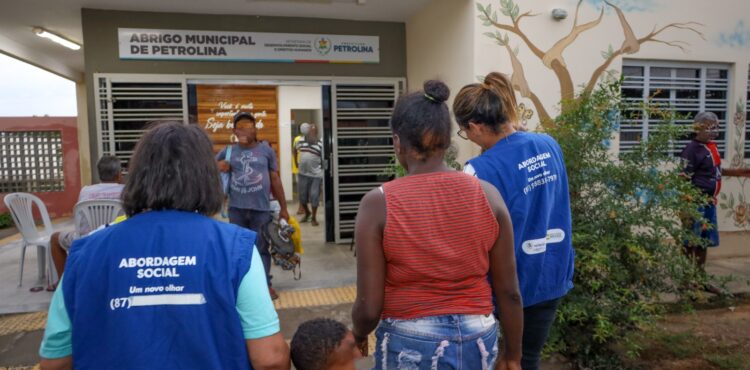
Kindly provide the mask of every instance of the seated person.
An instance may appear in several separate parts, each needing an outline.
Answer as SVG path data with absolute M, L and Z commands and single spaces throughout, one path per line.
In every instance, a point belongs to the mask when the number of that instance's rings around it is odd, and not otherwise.
M 345 325 L 335 320 L 323 318 L 317 318 L 301 324 L 294 335 L 291 344 L 291 353 L 292 361 L 297 370 L 355 370 L 355 360 L 363 356 L 356 346 L 353 334 Z
M 121 162 L 117 157 L 106 155 L 101 157 L 97 164 L 97 169 L 102 183 L 85 186 L 80 190 L 78 202 L 89 200 L 119 200 L 124 185 L 120 183 L 122 178 L 122 173 Z M 52 258 L 58 273 L 58 278 L 62 276 L 67 257 L 68 251 L 74 240 L 86 235 L 91 231 L 85 219 L 81 219 L 81 224 L 77 225 L 77 230 L 56 232 L 51 235 L 50 241 Z

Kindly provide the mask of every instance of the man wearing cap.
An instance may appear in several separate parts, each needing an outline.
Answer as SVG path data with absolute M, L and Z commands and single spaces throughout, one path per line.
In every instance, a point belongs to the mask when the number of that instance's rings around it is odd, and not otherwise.
M 287 220 L 289 217 L 275 153 L 268 144 L 258 141 L 255 117 L 249 112 L 239 112 L 233 117 L 234 126 L 233 131 L 239 142 L 232 146 L 231 158 L 226 158 L 226 148 L 216 155 L 220 172 L 231 172 L 231 177 L 229 185 L 229 222 L 250 229 L 261 235 L 262 227 L 272 220 L 269 194 L 273 194 L 280 206 L 280 218 Z M 260 254 L 265 269 L 270 295 L 275 300 L 278 296 L 271 286 L 271 277 L 270 273 L 271 257 L 268 247 L 268 242 L 262 237 L 258 237 L 255 243 Z

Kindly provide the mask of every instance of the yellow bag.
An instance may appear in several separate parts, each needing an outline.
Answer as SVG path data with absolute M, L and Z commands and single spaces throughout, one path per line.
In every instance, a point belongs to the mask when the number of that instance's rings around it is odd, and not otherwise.
M 299 254 L 304 254 L 304 250 L 302 246 L 301 234 L 301 230 L 299 222 L 292 216 L 290 216 L 288 221 L 289 225 L 294 226 L 295 232 L 291 236 L 292 244 L 293 242 L 295 252 Z

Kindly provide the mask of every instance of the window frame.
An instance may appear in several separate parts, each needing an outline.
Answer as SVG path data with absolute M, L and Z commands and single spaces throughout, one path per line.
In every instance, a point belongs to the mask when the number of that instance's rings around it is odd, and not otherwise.
M 623 59 L 621 73 L 628 67 L 643 68 L 643 77 L 634 77 L 636 83 L 642 78 L 641 85 L 628 85 L 627 79 L 622 82 L 621 91 L 629 87 L 642 90 L 640 101 L 632 98 L 626 100 L 633 102 L 639 101 L 644 102 L 648 99 L 653 85 L 651 75 L 652 68 L 669 68 L 671 81 L 679 80 L 675 71 L 682 68 L 699 69 L 700 73 L 697 103 L 698 103 L 697 111 L 725 111 L 724 118 L 720 120 L 720 129 L 723 134 L 723 139 L 717 142 L 722 159 L 726 159 L 729 149 L 729 126 L 732 121 L 731 106 L 733 71 L 732 64 L 716 62 L 691 62 L 667 60 L 653 60 Z M 717 81 L 706 77 L 709 69 L 727 70 L 726 87 L 720 85 L 724 82 L 720 80 L 716 89 L 709 89 L 709 80 Z M 707 90 L 725 90 L 726 94 L 724 109 L 717 109 L 718 102 L 709 102 L 708 109 L 706 94 Z M 645 114 L 639 119 L 640 130 L 631 129 L 625 132 L 641 132 L 641 140 L 647 140 L 650 132 L 649 118 Z M 622 129 L 628 123 L 621 123 L 618 133 L 618 154 L 630 152 L 626 148 L 638 144 L 631 141 L 625 141 L 629 144 L 623 150 Z M 684 100 L 676 97 L 677 88 L 670 88 L 668 100 L 672 109 L 680 110 L 679 106 L 675 107 L 675 101 Z M 690 122 L 681 121 L 682 125 Z M 679 149 L 675 148 L 675 153 Z

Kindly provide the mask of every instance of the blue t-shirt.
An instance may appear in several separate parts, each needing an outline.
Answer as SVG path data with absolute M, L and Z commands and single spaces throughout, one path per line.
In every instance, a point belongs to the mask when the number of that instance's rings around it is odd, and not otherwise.
M 171 211 L 153 211 L 142 214 L 81 239 L 73 245 L 65 274 L 53 296 L 40 355 L 45 358 L 58 358 L 73 355 L 77 368 L 101 368 L 105 363 L 108 368 L 139 368 L 149 361 L 168 363 L 181 368 L 250 368 L 244 340 L 262 338 L 279 332 L 278 317 L 269 296 L 262 262 L 256 249 L 251 246 L 256 236 L 251 231 L 204 217 L 194 213 Z
M 229 207 L 259 211 L 270 211 L 270 195 L 271 191 L 270 172 L 278 171 L 276 156 L 274 150 L 268 145 L 260 142 L 251 148 L 245 148 L 236 144 L 232 146 L 231 157 L 229 161 L 231 169 L 231 177 L 229 185 Z M 226 147 L 215 156 L 217 161 L 225 160 L 226 154 Z
M 517 271 L 524 305 L 525 307 L 564 296 L 573 286 L 574 251 L 572 247 L 572 229 L 567 175 L 560 147 L 549 135 L 535 133 L 517 132 L 499 141 L 481 155 L 469 161 L 464 171 L 492 184 L 500 191 L 509 211 L 513 225 Z

